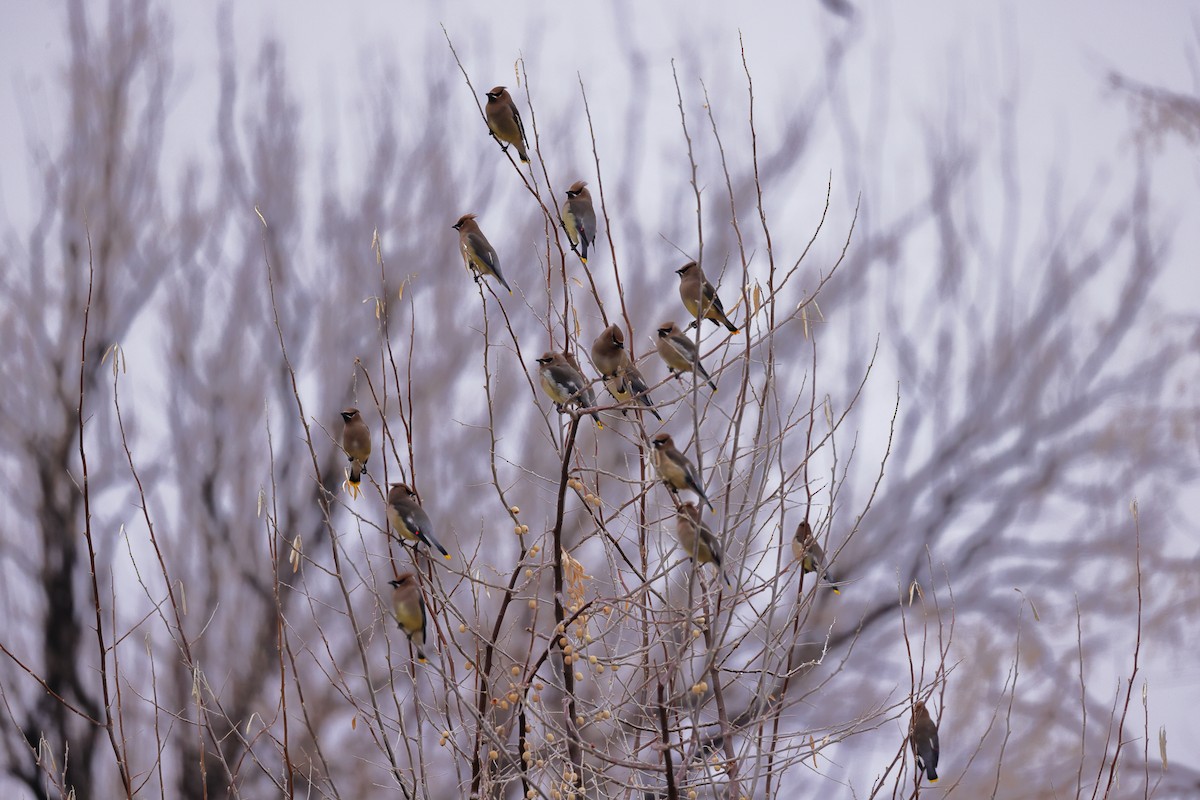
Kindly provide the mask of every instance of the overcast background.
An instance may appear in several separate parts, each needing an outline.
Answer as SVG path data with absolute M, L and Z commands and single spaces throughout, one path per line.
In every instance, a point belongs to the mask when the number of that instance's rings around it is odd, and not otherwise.
M 985 147 L 994 139 L 986 111 L 1012 104 L 1024 214 L 1033 229 L 1049 192 L 1069 198 L 1125 194 L 1138 171 L 1137 119 L 1126 97 L 1110 88 L 1110 72 L 1194 97 L 1200 87 L 1200 22 L 1193 2 L 1057 2 L 1053 3 L 861 2 L 851 22 L 814 1 L 765 3 L 597 2 L 584 7 L 558 4 L 304 2 L 235 4 L 231 17 L 238 64 L 253 65 L 264 37 L 278 37 L 292 91 L 301 108 L 301 145 L 314 165 L 300 176 L 301 194 L 314 198 L 331 184 L 350 188 L 369 161 L 371 98 L 442 77 L 449 116 L 463 126 L 444 135 L 473 152 L 487 139 L 472 99 L 451 58 L 440 25 L 445 25 L 477 89 L 507 83 L 520 98 L 514 60 L 524 58 L 543 135 L 574 137 L 554 154 L 562 171 L 592 171 L 577 82 L 586 83 L 605 175 L 638 208 L 651 245 L 631 258 L 650 267 L 679 259 L 668 242 L 694 220 L 694 208 L 661 203 L 688 180 L 670 64 L 674 58 L 685 97 L 695 100 L 704 81 L 716 103 L 744 104 L 739 31 L 754 75 L 760 141 L 780 141 L 791 110 L 812 97 L 805 91 L 824 70 L 827 43 L 848 36 L 842 95 L 847 99 L 815 126 L 794 180 L 771 190 L 780 249 L 794 251 L 808 239 L 831 179 L 834 198 L 829 252 L 835 253 L 859 197 L 875 220 L 886 220 L 912 204 L 923 188 L 927 137 L 950 112 L 973 115 L 965 125 Z M 30 144 L 70 138 L 60 85 L 69 50 L 59 5 L 6 3 L 0 33 L 0 213 L 6 235 L 27 229 L 36 216 L 37 176 L 27 156 Z M 1200 149 L 1170 135 L 1146 146 L 1157 235 L 1171 242 L 1152 308 L 1162 319 L 1196 312 L 1200 290 Z M 174 67 L 162 164 L 171 173 L 192 159 L 215 170 L 205 144 L 216 135 L 218 24 L 214 5 L 163 4 L 171 22 Z M 1200 628 L 1191 623 L 1191 634 L 1144 644 L 1152 730 L 1166 725 L 1171 758 L 1199 770 Z M 1183 439 L 1193 484 L 1177 487 L 1180 503 L 1155 509 L 1154 487 L 1135 487 L 1110 501 L 1117 515 L 1137 495 L 1144 514 L 1157 512 L 1158 544 L 1183 560 L 1197 560 L 1197 441 Z M 454 248 L 450 220 L 363 220 L 388 236 L 432 237 L 429 260 L 395 265 L 406 272 L 436 272 Z M 157 397 L 153 323 L 145 323 L 123 342 L 130 359 L 132 396 Z M 868 440 L 886 420 L 896 378 L 884 359 L 867 400 L 883 415 L 861 423 Z M 1115 637 L 1094 680 L 1112 685 L 1128 671 L 1129 640 Z M 621 144 L 629 133 L 628 103 L 641 110 L 646 152 L 627 164 Z M 1178 596 L 1158 599 L 1189 614 L 1200 599 L 1200 583 L 1170 584 Z M 299 241 L 308 244 L 320 236 L 315 201 L 300 210 Z M 935 256 L 920 247 L 926 232 L 908 243 L 899 259 L 910 269 Z M 1034 532 L 1070 525 L 1061 508 L 1045 507 Z M 883 313 L 855 321 L 865 337 L 889 334 Z M 1197 385 L 1193 373 L 1180 378 L 1181 405 L 1195 407 Z M 424 116 L 400 112 L 401 135 L 423 130 Z M 876 149 L 853 134 L 879 129 L 888 133 Z M 142 434 L 152 437 L 165 423 L 143 413 Z M 231 218 L 251 218 L 252 204 L 229 203 Z M 490 190 L 457 201 L 465 212 L 490 194 Z M 719 204 L 725 187 L 715 184 L 704 187 Z M 1004 189 L 997 183 L 995 230 Z M 321 158 L 337 141 L 335 164 Z

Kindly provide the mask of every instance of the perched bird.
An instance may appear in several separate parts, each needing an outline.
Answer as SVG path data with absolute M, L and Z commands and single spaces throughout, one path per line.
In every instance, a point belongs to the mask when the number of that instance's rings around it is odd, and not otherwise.
M 678 541 L 691 558 L 699 565 L 713 562 L 728 586 L 732 584 L 722 568 L 722 555 L 719 541 L 709 526 L 700 519 L 700 511 L 694 503 L 689 502 L 683 504 L 678 510 L 676 520 L 676 532 Z
M 909 737 L 912 750 L 915 756 L 918 768 L 925 771 L 927 779 L 932 783 L 938 780 L 936 769 L 939 758 L 939 743 L 937 726 L 923 702 L 915 702 L 913 709 Z
M 371 432 L 357 408 L 350 407 L 340 412 L 344 423 L 342 438 L 342 445 L 350 463 L 349 483 L 356 487 L 361 481 L 362 474 L 366 472 L 366 465 L 371 452 Z
M 474 273 L 476 282 L 480 281 L 482 276 L 493 275 L 511 295 L 512 290 L 500 271 L 498 255 L 482 232 L 477 223 L 475 214 L 469 213 L 463 215 L 452 227 L 459 231 L 461 251 L 467 267 Z
M 652 458 L 659 477 L 675 492 L 686 489 L 695 493 L 709 506 L 710 510 L 714 510 L 701 485 L 700 480 L 695 468 L 687 458 L 677 450 L 671 436 L 661 432 L 650 441 L 653 447 Z
M 614 324 L 603 330 L 593 342 L 591 348 L 592 360 L 602 377 L 606 377 L 617 374 L 620 368 L 630 363 L 629 357 L 624 345 L 624 333 L 618 325 Z
M 424 648 L 426 637 L 426 622 L 425 605 L 415 575 L 411 572 L 405 572 L 389 582 L 392 587 L 392 607 L 394 616 L 400 628 L 405 631 L 409 640 L 416 650 L 418 661 L 424 663 L 426 659 Z
M 428 546 L 436 549 L 447 559 L 451 558 L 448 552 L 434 536 L 432 523 L 418 501 L 415 492 L 408 485 L 401 483 L 391 484 L 388 496 L 387 516 L 392 527 L 404 539 L 417 542 L 422 542 Z
M 619 326 L 614 324 L 605 329 L 593 342 L 591 350 L 593 362 L 599 370 L 607 388 L 614 398 L 623 403 L 630 402 L 636 398 L 641 404 L 648 408 L 657 419 L 662 420 L 648 393 L 648 387 L 643 377 L 630 358 L 624 346 L 624 335 Z
M 555 403 L 556 407 L 560 412 L 568 405 L 584 408 L 594 407 L 596 403 L 594 393 L 572 356 L 560 352 L 548 351 L 536 360 L 539 365 L 539 375 L 542 387 L 546 393 Z M 604 427 L 596 411 L 591 411 L 591 415 L 600 429 Z
M 793 554 L 796 560 L 800 562 L 803 573 L 817 573 L 817 578 L 822 579 L 831 584 L 835 583 L 834 579 L 826 568 L 826 559 L 824 551 L 817 541 L 807 520 L 802 520 L 797 527 L 791 545 Z M 834 594 L 840 594 L 840 589 L 835 585 L 831 585 Z
M 596 217 L 590 193 L 585 181 L 577 181 L 566 190 L 567 197 L 561 208 L 561 218 L 573 248 L 577 248 L 582 262 L 587 264 L 588 248 L 594 242 L 596 233 Z
M 674 321 L 662 323 L 657 330 L 658 338 L 656 344 L 657 351 L 678 381 L 682 372 L 690 371 L 705 379 L 712 390 L 716 392 L 716 385 L 701 364 L 695 343 L 680 331 Z
M 707 318 L 715 324 L 722 324 L 734 335 L 739 329 L 731 323 L 724 312 L 723 305 L 714 288 L 705 277 L 698 263 L 692 260 L 676 271 L 680 276 L 679 292 L 684 305 L 691 314 L 696 317 L 696 321 L 690 324 L 689 328 L 699 324 L 700 320 Z
M 530 161 L 527 154 L 525 133 L 518 108 L 504 86 L 497 86 L 486 93 L 487 100 L 485 114 L 489 128 L 494 136 L 501 142 L 502 148 L 506 151 L 509 144 L 516 147 L 521 161 L 526 164 Z

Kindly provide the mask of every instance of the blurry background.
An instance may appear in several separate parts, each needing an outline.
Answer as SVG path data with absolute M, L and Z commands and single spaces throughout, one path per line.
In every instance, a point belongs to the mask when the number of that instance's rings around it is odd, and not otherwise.
M 753 77 L 759 166 L 775 259 L 790 267 L 831 208 L 787 298 L 794 307 L 832 269 L 850 235 L 845 261 L 818 297 L 817 358 L 796 325 L 781 337 L 781 396 L 849 406 L 878 345 L 870 377 L 844 428 L 836 500 L 826 479 L 818 517 L 848 584 L 835 606 L 822 598 L 806 631 L 818 657 L 826 631 L 838 678 L 791 709 L 789 722 L 820 735 L 910 691 L 898 610 L 913 581 L 938 592 L 956 620 L 941 716 L 944 785 L 968 797 L 1062 797 L 1064 785 L 1091 788 L 1105 752 L 1108 716 L 1133 660 L 1137 604 L 1131 500 L 1139 500 L 1145 603 L 1135 706 L 1146 684 L 1149 714 L 1132 713 L 1123 774 L 1140 774 L 1146 734 L 1151 786 L 1159 773 L 1159 729 L 1165 726 L 1170 765 L 1157 796 L 1189 796 L 1200 784 L 1200 668 L 1197 514 L 1200 196 L 1200 25 L 1189 2 L 1097 3 L 809 2 L 764 4 L 596 3 L 587 8 L 466 3 L 54 4 L 7 9 L 0 37 L 0 331 L 5 392 L 0 426 L 0 557 L 4 796 L 57 796 L 44 773 L 59 774 L 83 797 L 116 795 L 119 786 L 104 733 L 49 697 L 46 687 L 92 718 L 101 716 L 78 446 L 79 347 L 90 249 L 96 269 L 85 372 L 89 477 L 103 619 L 123 640 L 122 687 L 171 712 L 129 718 L 126 736 L 148 771 L 165 739 L 161 784 L 181 798 L 235 783 L 250 797 L 273 791 L 255 767 L 230 780 L 197 756 L 201 747 L 278 772 L 253 736 L 278 701 L 277 610 L 289 621 L 308 683 L 306 742 L 318 791 L 354 795 L 388 779 L 378 742 L 367 744 L 348 607 L 371 638 L 385 630 L 375 594 L 388 560 L 376 501 L 335 502 L 327 526 L 313 476 L 338 489 L 338 409 L 369 406 L 381 463 L 380 415 L 354 359 L 365 362 L 378 392 L 394 379 L 385 412 L 410 414 L 418 485 L 448 544 L 487 581 L 504 584 L 518 547 L 491 483 L 478 297 L 463 273 L 452 222 L 474 210 L 532 312 L 512 311 L 521 351 L 491 329 L 499 481 L 538 531 L 551 511 L 557 458 L 522 370 L 548 345 L 542 216 L 495 149 L 444 37 L 443 24 L 477 91 L 507 84 L 535 125 L 555 193 L 580 176 L 599 188 L 579 86 L 586 86 L 609 216 L 592 263 L 613 314 L 610 237 L 617 250 L 637 355 L 660 320 L 681 317 L 671 270 L 698 253 L 697 212 L 672 63 L 699 166 L 705 269 L 732 303 L 742 274 L 721 157 L 708 115 L 719 125 L 752 281 L 765 281 L 766 241 L 757 222 L 742 49 Z M 789 770 L 783 786 L 820 786 L 822 797 L 866 796 L 905 736 L 902 713 Z M 492 610 L 463 577 L 443 587 L 471 627 L 485 626 Z M 271 569 L 288 561 L 269 544 L 299 536 L 315 564 L 277 585 Z M 396 378 L 383 363 L 373 298 L 387 298 L 389 336 L 409 373 Z M 113 392 L 171 582 L 162 579 L 122 440 Z M 600 575 L 606 551 L 577 514 L 578 553 Z M 602 469 L 637 474 L 637 452 L 593 451 Z M 740 534 L 746 553 L 763 553 L 780 534 L 768 523 Z M 278 337 L 284 338 L 318 459 L 311 457 Z M 358 541 L 350 565 L 329 563 L 329 531 Z M 880 470 L 897 393 L 897 435 L 876 496 L 856 528 Z M 198 695 L 219 699 L 219 724 L 191 727 Z M 577 304 L 584 347 L 604 324 L 594 305 Z M 464 767 L 441 750 L 428 759 L 457 783 Z M 396 693 L 412 692 L 398 645 L 393 673 Z M 270 260 L 281 330 L 274 325 L 264 260 Z M 431 751 L 444 721 L 420 728 Z M 114 382 L 112 344 L 124 354 Z

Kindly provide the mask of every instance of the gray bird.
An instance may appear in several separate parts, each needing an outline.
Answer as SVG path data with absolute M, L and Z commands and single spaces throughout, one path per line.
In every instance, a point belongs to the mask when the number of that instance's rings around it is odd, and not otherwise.
M 393 587 L 392 596 L 392 611 L 398 625 L 406 634 L 416 651 L 419 662 L 423 663 L 427 660 L 423 649 L 426 641 L 426 623 L 425 604 L 418 585 L 416 577 L 412 572 L 404 572 L 388 583 Z
M 831 584 L 831 588 L 835 594 L 840 594 L 840 590 L 834 583 L 834 579 L 826 568 L 826 557 L 822 547 L 817 541 L 807 520 L 802 520 L 797 527 L 791 544 L 793 556 L 800 564 L 803 573 L 817 573 L 817 578 L 822 579 Z
M 681 505 L 677 511 L 676 524 L 677 538 L 684 551 L 699 565 L 713 562 L 727 585 L 732 586 L 722 567 L 723 558 L 719 541 L 711 529 L 700 517 L 700 511 L 694 503 L 689 502 Z
M 596 217 L 590 193 L 585 181 L 577 181 L 566 190 L 566 198 L 561 209 L 561 218 L 572 246 L 578 250 L 582 263 L 587 264 L 588 249 L 595 239 L 597 227 Z
M 408 485 L 401 483 L 391 484 L 388 496 L 387 516 L 392 528 L 405 540 L 424 543 L 428 546 L 436 549 L 447 559 L 451 558 L 448 552 L 434 536 L 432 522 L 417 500 L 417 495 Z
M 656 350 L 678 381 L 682 372 L 693 372 L 706 380 L 711 389 L 715 392 L 717 387 L 701 364 L 695 343 L 680 331 L 674 321 L 662 323 L 657 330 Z
M 695 467 L 684 455 L 677 450 L 671 435 L 661 432 L 653 438 L 651 442 L 653 448 L 652 457 L 657 474 L 675 493 L 685 489 L 692 491 L 702 499 L 711 510 L 715 510 L 704 492 Z
M 936 769 L 939 758 L 939 746 L 938 729 L 923 702 L 916 702 L 913 707 L 909 737 L 912 750 L 916 759 L 918 768 L 924 770 L 929 782 L 936 783 L 938 779 Z
M 539 365 L 539 376 L 542 387 L 561 413 L 567 405 L 574 405 L 579 408 L 590 408 L 596 405 L 594 392 L 573 358 L 560 352 L 548 351 L 536 360 Z M 604 427 L 596 411 L 589 412 L 600 429 Z
M 350 407 L 340 412 L 344 423 L 342 438 L 342 445 L 350 464 L 349 483 L 356 486 L 360 483 L 362 474 L 366 472 L 366 465 L 371 452 L 371 432 L 357 408 Z
M 459 231 L 461 251 L 466 265 L 474 274 L 477 283 L 482 276 L 493 275 L 511 295 L 511 288 L 501 273 L 498 255 L 482 232 L 472 212 L 464 215 L 451 227 Z
M 516 146 L 521 162 L 529 164 L 529 158 L 527 154 L 525 133 L 518 108 L 504 86 L 497 86 L 486 93 L 487 101 L 485 108 L 485 114 L 489 128 L 493 134 L 501 143 L 502 149 L 507 150 L 507 145 Z
M 698 325 L 700 320 L 707 318 L 715 324 L 723 324 L 733 335 L 739 331 L 726 316 L 723 305 L 714 288 L 705 277 L 701 268 L 697 262 L 691 261 L 675 271 L 680 277 L 679 292 L 685 308 L 697 319 L 688 328 Z

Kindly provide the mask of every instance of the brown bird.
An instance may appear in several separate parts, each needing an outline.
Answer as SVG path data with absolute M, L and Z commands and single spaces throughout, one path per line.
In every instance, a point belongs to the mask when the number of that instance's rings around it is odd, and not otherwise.
M 939 758 L 939 746 L 938 729 L 923 702 L 916 702 L 913 707 L 909 736 L 910 744 L 916 760 L 918 768 L 924 770 L 928 781 L 932 783 L 937 782 L 938 778 L 936 770 Z
M 652 457 L 657 473 L 673 492 L 687 489 L 698 495 L 708 506 L 710 510 L 714 510 L 701 485 L 699 477 L 693 464 L 677 450 L 671 436 L 661 432 L 650 441 L 653 447 Z
M 705 277 L 697 262 L 691 261 L 675 271 L 680 275 L 679 291 L 684 306 L 696 319 L 688 328 L 698 325 L 700 320 L 707 318 L 715 324 L 722 324 L 734 335 L 739 329 L 731 323 L 724 312 L 723 305 L 714 288 Z
M 356 487 L 361 481 L 362 474 L 366 472 L 366 465 L 371 452 L 371 432 L 357 408 L 350 407 L 340 412 L 344 423 L 342 438 L 342 445 L 350 463 L 349 483 Z
M 482 232 L 476 221 L 476 214 L 469 213 L 464 215 L 451 227 L 459 231 L 461 253 L 467 266 L 473 273 L 477 283 L 481 280 L 481 276 L 492 275 L 512 294 L 511 288 L 501 273 L 498 255 Z
M 574 405 L 579 408 L 592 408 L 596 406 L 595 394 L 579 368 L 573 357 L 560 352 L 548 351 L 536 360 L 539 365 L 539 376 L 542 387 L 546 393 L 555 403 L 557 410 L 562 412 L 567 405 Z M 596 411 L 589 412 L 600 429 L 604 427 Z
M 436 549 L 447 559 L 451 558 L 448 552 L 434 536 L 431 520 L 418 502 L 416 493 L 408 485 L 401 483 L 391 484 L 388 496 L 387 516 L 392 528 L 404 539 L 425 544 Z
M 497 86 L 486 93 L 487 100 L 485 111 L 488 126 L 492 133 L 501 143 L 502 149 L 506 151 L 509 144 L 516 146 L 521 162 L 529 163 L 526 147 L 525 133 L 518 108 L 505 86 Z
M 679 543 L 696 564 L 714 563 L 728 586 L 732 585 L 722 566 L 722 554 L 719 541 L 711 529 L 700 517 L 700 511 L 694 503 L 686 502 L 678 508 L 676 520 L 676 532 Z
M 426 623 L 425 604 L 418 585 L 416 577 L 412 572 L 404 572 L 388 583 L 393 587 L 392 596 L 392 605 L 393 613 L 398 625 L 406 634 L 416 651 L 419 662 L 423 663 L 427 660 L 423 649 L 426 641 Z
M 831 588 L 835 594 L 840 594 L 840 590 L 834 583 L 834 579 L 825 567 L 826 561 L 825 553 L 817 541 L 807 520 L 802 520 L 797 527 L 791 544 L 793 555 L 800 564 L 803 573 L 817 573 L 817 578 L 822 579 L 831 584 Z
M 656 344 L 657 351 L 678 381 L 682 372 L 693 372 L 706 380 L 711 389 L 715 392 L 717 387 L 701 364 L 695 343 L 680 331 L 674 322 L 665 322 L 657 329 L 658 337 Z
M 594 242 L 597 228 L 596 217 L 590 193 L 585 181 L 577 181 L 566 190 L 567 198 L 561 207 L 561 218 L 573 248 L 577 248 L 582 262 L 587 264 L 588 248 Z
M 593 342 L 591 352 L 593 361 L 605 382 L 610 394 L 621 403 L 630 402 L 636 398 L 643 406 L 647 407 L 656 418 L 662 420 L 648 393 L 648 386 L 640 372 L 632 362 L 624 345 L 624 335 L 620 327 L 614 324 L 605 329 Z

